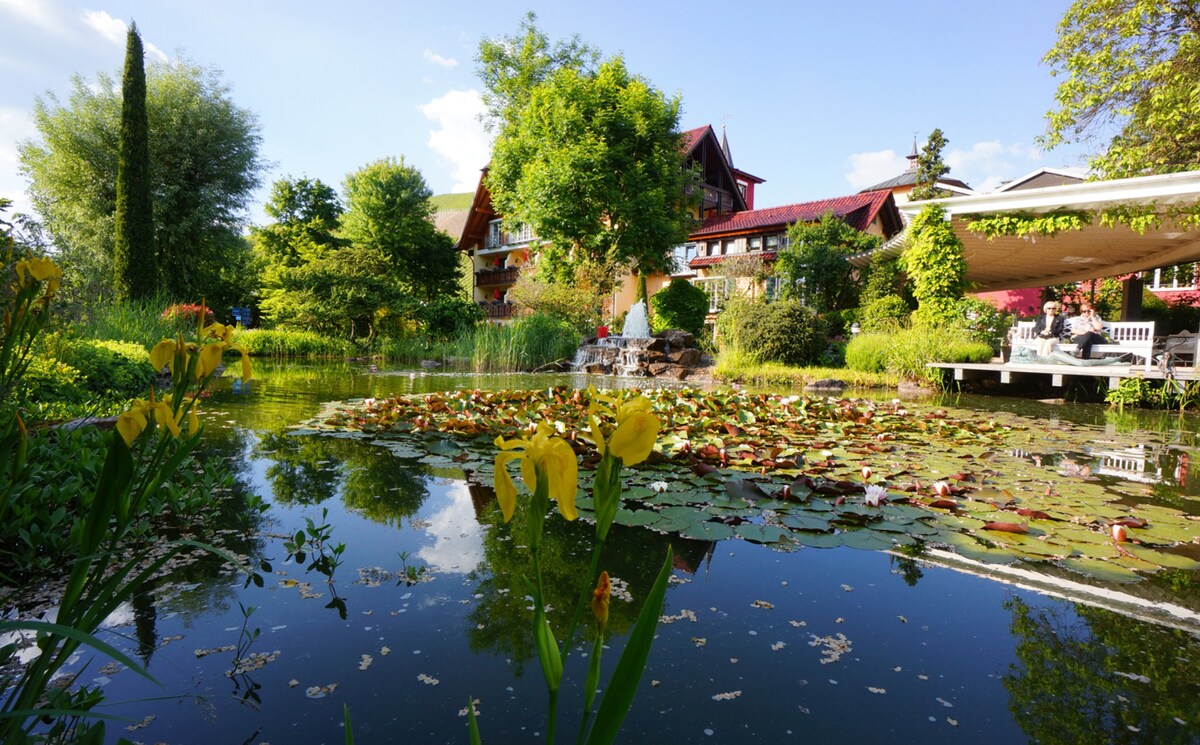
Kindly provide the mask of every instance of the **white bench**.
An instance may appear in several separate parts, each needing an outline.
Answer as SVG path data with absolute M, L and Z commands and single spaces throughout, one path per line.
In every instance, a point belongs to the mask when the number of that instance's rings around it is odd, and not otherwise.
M 1109 353 L 1130 354 L 1142 361 L 1146 372 L 1150 372 L 1153 359 L 1154 335 L 1155 322 L 1128 322 L 1117 321 L 1104 323 L 1104 334 L 1113 341 L 1109 343 L 1098 343 L 1092 346 L 1092 353 Z M 1033 333 L 1035 321 L 1018 321 L 1014 329 L 1012 340 L 1014 354 L 1019 347 L 1036 348 L 1038 340 Z M 1077 349 L 1074 343 L 1060 341 L 1056 349 L 1065 352 L 1073 352 Z

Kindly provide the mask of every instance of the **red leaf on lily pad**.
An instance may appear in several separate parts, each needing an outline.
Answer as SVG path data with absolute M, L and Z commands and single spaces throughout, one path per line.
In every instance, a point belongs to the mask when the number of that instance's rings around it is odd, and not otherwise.
M 718 469 L 711 465 L 702 462 L 698 462 L 693 465 L 693 472 L 698 475 L 703 476 L 717 471 Z
M 944 509 L 955 509 L 958 507 L 958 503 L 952 499 L 936 499 L 928 503 L 930 507 Z
M 728 433 L 733 436 L 737 436 L 740 435 L 740 429 L 738 426 L 728 422 L 724 422 L 724 426 Z
M 988 530 L 1018 534 L 1023 534 L 1028 533 L 1028 528 L 1024 525 L 1014 523 L 1000 522 L 989 522 L 982 526 L 984 530 Z
M 1148 521 L 1141 518 L 1127 517 L 1129 518 L 1123 518 L 1112 521 L 1111 525 L 1119 525 L 1130 528 L 1144 528 L 1148 526 Z
M 1050 515 L 1046 512 L 1027 508 L 1018 508 L 1020 509 L 1013 510 L 1019 515 L 1036 519 L 1051 519 Z

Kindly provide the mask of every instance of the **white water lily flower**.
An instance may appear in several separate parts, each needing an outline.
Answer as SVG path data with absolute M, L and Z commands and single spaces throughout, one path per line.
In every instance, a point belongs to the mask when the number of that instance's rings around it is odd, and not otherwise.
M 668 483 L 664 481 L 657 481 L 649 484 L 649 488 L 653 490 L 657 493 L 662 493 L 666 491 L 669 487 Z
M 864 503 L 869 506 L 878 507 L 887 496 L 887 491 L 885 487 L 878 485 L 868 485 L 865 491 Z

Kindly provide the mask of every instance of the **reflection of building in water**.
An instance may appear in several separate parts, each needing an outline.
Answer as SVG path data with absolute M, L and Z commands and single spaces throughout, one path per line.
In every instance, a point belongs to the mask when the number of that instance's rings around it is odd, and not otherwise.
M 1098 474 L 1145 483 L 1159 483 L 1162 479 L 1162 470 L 1156 459 L 1151 463 L 1144 444 L 1132 447 L 1112 450 L 1095 450 L 1091 453 L 1098 458 L 1099 463 Z M 1152 465 L 1152 470 L 1147 469 Z

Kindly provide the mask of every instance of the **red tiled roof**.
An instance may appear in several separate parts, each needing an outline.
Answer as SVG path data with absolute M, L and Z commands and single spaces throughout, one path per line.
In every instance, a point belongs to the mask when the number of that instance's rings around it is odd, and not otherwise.
M 819 220 L 826 212 L 831 211 L 857 230 L 866 231 L 892 193 L 886 190 L 882 190 L 823 200 L 720 215 L 706 219 L 699 228 L 691 233 L 691 239 L 720 235 L 759 231 L 774 227 L 784 227 L 796 222 L 811 222 Z
M 684 145 L 683 149 L 685 153 L 690 153 L 692 149 L 696 146 L 707 132 L 712 130 L 710 125 L 705 125 L 684 132 L 682 133 Z
M 773 262 L 777 257 L 777 252 L 771 251 L 769 252 L 759 252 L 748 254 L 736 254 L 719 256 L 703 257 L 699 257 L 692 259 L 689 263 L 689 267 L 693 269 L 717 265 L 721 263 L 732 256 L 740 256 L 745 255 L 761 257 L 764 262 Z

